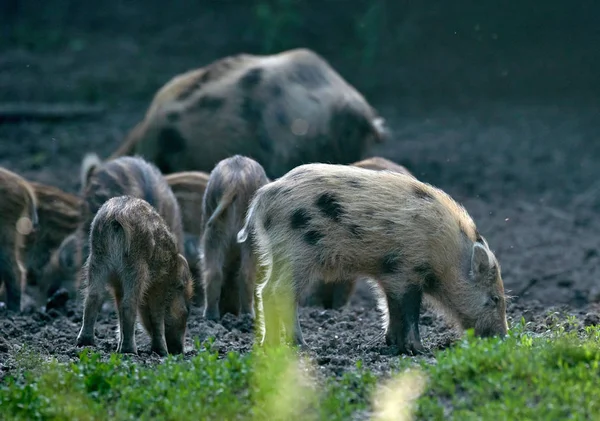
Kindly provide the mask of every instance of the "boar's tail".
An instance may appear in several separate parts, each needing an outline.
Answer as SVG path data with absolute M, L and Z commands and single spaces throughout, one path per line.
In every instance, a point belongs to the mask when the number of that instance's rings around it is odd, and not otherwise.
M 220 217 L 236 198 L 237 194 L 234 190 L 229 190 L 221 199 L 217 207 L 210 217 L 207 222 L 207 226 L 211 226 L 214 222 L 214 221 Z
M 246 215 L 244 225 L 237 235 L 237 243 L 243 243 L 247 240 L 249 232 L 252 228 L 254 224 L 254 216 L 259 205 L 259 192 L 257 192 L 251 202 Z
M 80 177 L 81 189 L 83 190 L 87 184 L 91 175 L 94 170 L 102 164 L 101 160 L 96 153 L 89 153 L 84 156 L 80 170 Z

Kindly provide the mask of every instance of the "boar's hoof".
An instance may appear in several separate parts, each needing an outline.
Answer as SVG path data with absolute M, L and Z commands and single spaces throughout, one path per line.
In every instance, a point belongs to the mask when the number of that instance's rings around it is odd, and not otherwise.
M 137 347 L 133 345 L 122 345 L 120 349 L 117 350 L 118 353 L 125 354 L 133 354 L 138 355 Z
M 205 310 L 204 314 L 204 318 L 211 321 L 217 322 L 220 320 L 220 316 L 219 311 L 220 310 L 208 307 Z
M 166 357 L 168 354 L 167 350 L 161 347 L 152 347 L 151 352 L 153 352 L 157 354 L 162 357 Z
M 385 336 L 386 346 L 394 346 L 398 348 L 397 355 L 402 355 L 402 354 L 415 356 L 420 355 L 424 355 L 429 354 L 425 348 L 420 341 L 412 340 L 408 339 L 404 340 L 399 340 L 395 335 L 391 335 L 389 331 Z
M 77 345 L 78 347 L 89 346 L 93 346 L 95 345 L 95 341 L 93 336 L 81 335 L 77 337 Z

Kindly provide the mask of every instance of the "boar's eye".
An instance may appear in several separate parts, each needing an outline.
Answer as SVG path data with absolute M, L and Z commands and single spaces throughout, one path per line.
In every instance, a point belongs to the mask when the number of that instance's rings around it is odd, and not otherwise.
M 497 306 L 500 300 L 500 297 L 496 295 L 494 295 L 490 297 L 488 301 L 488 305 L 493 306 Z

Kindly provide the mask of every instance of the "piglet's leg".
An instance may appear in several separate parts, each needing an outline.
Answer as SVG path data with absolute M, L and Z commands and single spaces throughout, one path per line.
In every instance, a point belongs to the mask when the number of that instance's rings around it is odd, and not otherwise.
M 249 314 L 254 317 L 253 303 L 253 299 L 256 271 L 256 262 L 249 244 L 244 243 L 241 248 L 241 261 L 240 268 L 237 279 L 240 298 L 240 314 Z
M 98 272 L 90 269 L 87 282 L 87 289 L 84 301 L 84 309 L 82 327 L 77 338 L 77 346 L 91 346 L 95 344 L 94 335 L 94 329 L 98 313 L 102 305 L 104 288 L 102 287 L 106 284 L 103 273 Z
M 400 354 L 424 354 L 425 350 L 421 342 L 418 325 L 423 294 L 420 288 L 409 284 L 402 294 L 398 295 L 386 293 L 390 319 L 390 323 L 386 337 L 386 345 L 397 346 Z
M 161 356 L 166 356 L 168 353 L 165 338 L 165 325 L 164 321 L 165 317 L 165 307 L 157 300 L 153 300 L 149 299 L 149 302 L 142 305 L 140 313 L 143 325 L 151 337 L 151 351 L 156 353 Z

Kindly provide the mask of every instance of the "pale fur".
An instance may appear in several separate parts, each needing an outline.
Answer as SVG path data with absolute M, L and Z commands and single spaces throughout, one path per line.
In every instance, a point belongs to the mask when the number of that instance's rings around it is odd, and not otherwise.
M 503 333 L 506 329 L 503 286 L 498 262 L 477 230 L 475 224 L 465 209 L 444 192 L 409 175 L 388 171 L 375 171 L 351 166 L 322 164 L 307 164 L 296 168 L 258 191 L 250 206 L 244 227 L 238 234 L 238 242 L 248 239 L 249 229 L 255 232 L 254 246 L 269 275 L 265 277 L 259 292 L 268 287 L 274 291 L 286 286 L 286 277 L 292 276 L 296 291 L 302 291 L 320 279 L 331 282 L 362 277 L 375 279 L 389 300 L 425 291 L 426 297 L 448 312 L 456 322 L 471 324 L 481 332 Z M 336 222 L 315 205 L 325 192 L 331 196 L 341 212 Z M 469 265 L 481 262 L 481 254 L 487 256 L 486 272 L 477 275 L 486 282 L 476 282 L 470 279 Z M 291 220 L 292 212 L 304 209 L 310 214 L 310 222 L 302 229 L 294 229 Z M 289 267 L 292 272 L 280 279 L 270 279 L 274 264 Z M 389 255 L 402 263 L 392 272 L 382 269 L 382 264 Z M 491 297 L 499 301 L 497 313 L 484 309 L 484 301 Z M 384 314 L 384 331 L 388 329 L 391 315 Z M 268 213 L 272 226 L 267 231 L 263 223 Z M 379 307 L 386 306 L 380 295 Z M 415 348 L 420 348 L 420 339 L 415 341 Z M 311 231 L 310 243 L 306 238 Z M 429 268 L 426 274 L 422 268 Z
M 328 62 L 311 50 L 298 48 L 271 55 L 240 54 L 221 58 L 201 68 L 188 71 L 173 77 L 156 93 L 143 119 L 132 129 L 123 143 L 110 157 L 138 154 L 157 164 L 163 173 L 193 170 L 209 172 L 215 163 L 234 154 L 251 156 L 264 166 L 269 178 L 277 178 L 308 158 L 315 162 L 346 161 L 338 163 L 347 164 L 360 158 L 373 143 L 384 141 L 390 135 L 383 119 L 358 91 L 339 75 Z M 167 150 L 169 143 L 159 140 L 169 136 L 183 139 L 185 146 L 174 152 Z M 240 83 L 252 70 L 260 69 L 261 74 L 256 83 L 244 88 Z M 348 124 L 340 124 L 339 133 L 332 133 L 331 123 L 340 112 L 348 119 Z M 306 133 L 294 134 L 293 121 L 306 122 Z M 303 82 L 296 77 L 301 70 L 318 81 Z M 364 131 L 359 140 L 351 140 L 348 134 L 354 131 Z M 202 106 L 202 99 L 213 100 L 213 106 Z M 265 139 L 260 139 L 256 132 L 258 126 Z M 244 115 L 244 110 L 250 110 L 251 116 Z M 266 150 L 261 142 L 270 143 Z

